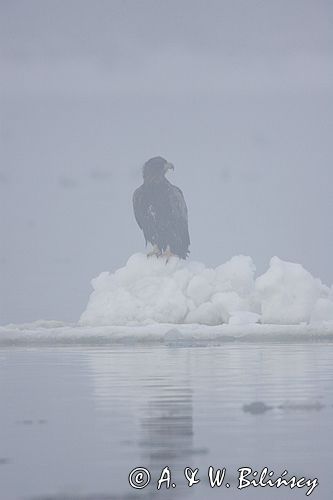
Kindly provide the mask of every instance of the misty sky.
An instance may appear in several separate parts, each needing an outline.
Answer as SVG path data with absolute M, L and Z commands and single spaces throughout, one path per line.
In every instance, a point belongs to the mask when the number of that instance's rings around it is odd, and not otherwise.
M 333 283 L 332 166 L 333 66 L 333 2 L 320 0 L 184 0 L 34 1 L 0 0 L 0 191 L 1 204 L 0 293 L 0 323 L 32 321 L 40 318 L 76 321 L 85 308 L 91 288 L 90 280 L 101 272 L 122 266 L 131 254 L 145 250 L 144 240 L 132 213 L 132 192 L 141 182 L 141 167 L 148 158 L 160 154 L 176 165 L 168 178 L 183 190 L 188 206 L 192 258 L 214 267 L 237 254 L 252 255 L 259 274 L 266 270 L 271 256 L 300 263 L 327 284 Z

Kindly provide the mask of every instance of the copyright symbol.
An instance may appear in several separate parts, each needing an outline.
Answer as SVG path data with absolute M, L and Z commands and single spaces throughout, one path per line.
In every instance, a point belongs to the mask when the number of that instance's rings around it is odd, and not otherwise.
M 134 469 L 130 472 L 128 477 L 129 483 L 133 488 L 138 489 L 142 489 L 146 487 L 150 482 L 151 478 L 150 473 L 148 469 L 141 467 L 139 467 Z

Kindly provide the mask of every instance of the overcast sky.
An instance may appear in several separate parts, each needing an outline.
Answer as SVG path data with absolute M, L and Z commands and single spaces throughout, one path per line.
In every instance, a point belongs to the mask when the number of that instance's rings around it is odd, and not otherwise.
M 333 2 L 320 0 L 156 0 L 88 1 L 50 0 L 34 1 L 0 0 L 0 161 L 1 233 L 0 278 L 1 323 L 32 321 L 40 318 L 76 321 L 86 305 L 91 288 L 90 280 L 101 272 L 123 266 L 131 254 L 145 250 L 143 237 L 132 216 L 132 192 L 141 182 L 141 166 L 149 157 L 161 154 L 176 165 L 168 178 L 182 189 L 188 204 L 192 258 L 213 267 L 238 254 L 252 255 L 259 274 L 266 270 L 271 256 L 300 263 L 327 284 L 333 283 L 332 166 L 333 66 Z

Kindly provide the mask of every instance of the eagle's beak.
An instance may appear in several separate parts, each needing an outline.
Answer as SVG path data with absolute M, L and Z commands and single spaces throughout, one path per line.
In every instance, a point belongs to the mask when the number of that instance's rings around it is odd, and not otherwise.
M 172 163 L 168 162 L 166 162 L 164 167 L 164 171 L 167 172 L 169 169 L 174 170 L 174 165 Z

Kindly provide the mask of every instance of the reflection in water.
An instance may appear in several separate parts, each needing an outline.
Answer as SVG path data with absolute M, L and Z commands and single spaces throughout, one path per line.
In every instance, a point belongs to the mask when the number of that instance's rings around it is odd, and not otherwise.
M 333 457 L 331 441 L 333 409 L 332 405 L 333 351 L 331 344 L 312 344 L 286 345 L 239 344 L 201 347 L 132 346 L 77 348 L 0 349 L 0 391 L 2 406 L 0 414 L 0 470 L 1 500 L 121 500 L 159 498 L 184 499 L 220 498 L 253 500 L 298 499 L 306 497 L 304 491 L 252 489 L 241 492 L 236 489 L 238 467 L 251 466 L 261 470 L 265 465 L 280 474 L 285 466 L 291 474 L 318 476 L 320 485 L 314 496 L 321 500 L 331 499 L 330 467 Z M 226 467 L 231 486 L 229 490 L 207 490 L 207 467 Z M 151 484 L 144 490 L 133 490 L 128 483 L 129 471 L 138 466 L 147 467 L 151 473 Z M 156 482 L 164 466 L 169 466 L 176 489 L 156 491 Z M 201 484 L 189 489 L 182 472 L 185 466 L 200 469 Z
M 193 454 L 193 409 L 192 392 L 187 379 L 181 379 L 178 387 L 171 381 L 165 380 L 166 384 L 162 387 L 156 388 L 156 393 L 143 405 L 144 413 L 141 419 L 142 433 L 139 443 L 142 455 L 142 461 L 151 473 L 152 477 L 152 487 L 149 492 L 154 497 L 154 490 L 164 468 L 168 466 L 171 472 L 171 484 L 177 484 L 178 492 L 184 482 L 184 478 L 180 481 L 180 475 L 185 466 L 190 463 L 190 458 Z M 165 487 L 167 483 L 163 483 L 159 495 L 163 492 L 167 495 Z M 182 495 L 188 492 L 182 488 Z
M 161 491 L 157 491 L 157 482 L 164 467 L 168 466 L 171 472 L 171 480 L 177 484 L 177 493 L 182 488 L 182 496 L 191 492 L 181 487 L 185 484 L 183 473 L 184 467 L 191 463 L 191 457 L 206 451 L 193 448 L 193 394 L 190 378 L 190 367 L 186 359 L 175 350 L 164 349 L 164 356 L 174 364 L 178 365 L 178 372 L 165 370 L 167 365 L 159 361 L 152 349 L 145 349 L 137 361 L 140 367 L 137 371 L 140 375 L 136 377 L 134 384 L 131 388 L 131 401 L 126 410 L 135 413 L 139 418 L 140 425 L 134 440 L 129 439 L 122 441 L 122 445 L 133 445 L 134 441 L 139 450 L 138 463 L 133 463 L 133 467 L 140 466 L 147 468 L 151 475 L 151 482 L 145 491 L 145 498 L 160 497 L 170 493 L 163 484 Z M 95 392 L 98 398 L 97 404 L 106 411 L 116 412 L 107 402 L 115 399 L 115 395 L 120 389 L 123 379 L 127 378 L 133 367 L 124 365 L 121 360 L 121 353 L 119 358 L 110 363 L 110 359 L 105 359 L 105 362 L 92 363 L 95 377 Z M 120 411 L 122 398 L 120 393 L 116 411 Z M 115 389 L 115 374 L 120 384 Z M 114 366 L 119 364 L 119 370 Z M 138 385 L 141 390 L 135 390 Z
M 167 390 L 163 390 L 153 398 L 146 403 L 145 414 L 142 420 L 143 434 L 143 438 L 139 444 L 143 451 L 143 457 L 148 458 L 151 464 L 178 463 L 179 460 L 190 456 L 193 451 L 193 443 L 192 392 L 189 387 L 184 387 L 179 395 L 171 392 L 176 387 L 168 387 Z

